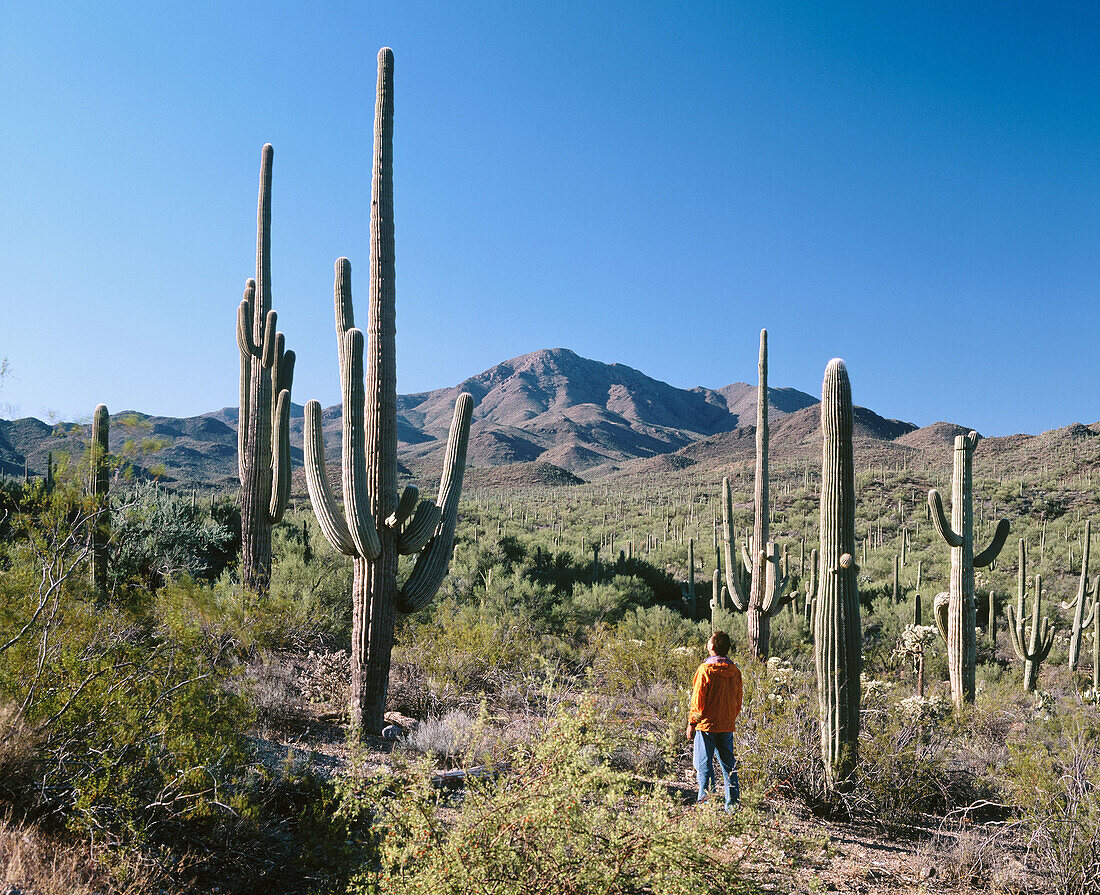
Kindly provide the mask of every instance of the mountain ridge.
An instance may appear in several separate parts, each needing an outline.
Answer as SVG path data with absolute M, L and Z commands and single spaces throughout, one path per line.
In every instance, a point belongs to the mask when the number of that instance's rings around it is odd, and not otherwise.
M 397 397 L 399 457 L 405 467 L 439 465 L 457 396 L 465 390 L 475 397 L 468 458 L 470 467 L 495 467 L 531 463 L 541 464 L 539 476 L 546 480 L 549 466 L 566 471 L 552 480 L 569 481 L 572 476 L 597 477 L 624 469 L 690 465 L 702 460 L 717 461 L 723 451 L 734 457 L 753 449 L 757 386 L 737 382 L 718 388 L 679 389 L 626 365 L 589 360 L 566 348 L 542 349 L 504 361 L 451 387 Z M 112 416 L 110 452 L 128 460 L 135 472 L 202 487 L 235 488 L 237 407 L 227 407 L 192 417 L 173 418 L 126 411 Z M 51 425 L 32 418 L 0 422 L 0 471 L 5 474 L 44 473 L 48 452 L 72 462 L 86 449 L 87 426 L 67 423 Z M 772 445 L 796 456 L 811 456 L 819 447 L 817 398 L 794 388 L 769 388 Z M 884 447 L 900 456 L 949 445 L 956 433 L 968 429 L 955 423 L 938 422 L 926 427 L 885 417 L 865 408 L 856 408 L 856 440 Z M 322 411 L 328 462 L 339 461 L 341 410 L 337 404 Z M 303 408 L 291 404 L 291 460 L 298 471 L 302 461 Z M 1100 424 L 1065 426 L 1065 438 L 1092 437 L 1100 433 Z M 1029 440 L 1044 436 L 1010 436 Z

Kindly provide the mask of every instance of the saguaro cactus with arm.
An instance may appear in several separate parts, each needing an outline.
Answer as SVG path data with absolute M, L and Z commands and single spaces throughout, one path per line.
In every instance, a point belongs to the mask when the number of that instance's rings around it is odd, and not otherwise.
M 1063 608 L 1073 608 L 1073 626 L 1070 634 L 1068 664 L 1071 671 L 1076 671 L 1079 664 L 1083 640 L 1083 633 L 1092 623 L 1092 614 L 1095 604 L 1093 598 L 1099 587 L 1089 581 L 1090 550 L 1091 542 L 1091 520 L 1086 520 L 1083 546 L 1081 570 L 1077 594 L 1072 605 L 1063 604 Z
M 343 257 L 336 262 L 335 313 L 343 402 L 342 481 L 344 508 L 339 510 L 326 477 L 320 403 L 311 400 L 305 407 L 305 451 L 307 484 L 314 511 L 324 535 L 337 550 L 353 558 L 353 622 L 351 672 L 351 719 L 360 730 L 378 732 L 383 722 L 396 611 L 411 612 L 424 607 L 436 593 L 447 572 L 452 551 L 472 410 L 472 396 L 463 393 L 456 402 L 437 502 L 419 499 L 418 489 L 410 486 L 397 495 L 396 334 L 394 242 L 392 184 L 393 53 L 385 48 L 379 52 L 372 192 L 370 281 L 367 338 L 354 326 L 349 263 Z M 411 574 L 400 589 L 397 582 L 398 556 L 404 554 L 419 554 Z
M 271 528 L 283 518 L 290 490 L 289 412 L 295 353 L 285 349 L 285 335 L 276 331 L 277 314 L 271 307 L 270 243 L 273 148 L 268 143 L 263 147 L 257 215 L 256 279 L 249 279 L 237 315 L 237 337 L 240 356 L 240 402 L 238 418 L 238 454 L 241 494 L 242 557 L 240 575 L 243 586 L 257 593 L 266 595 L 271 579 Z
M 955 437 L 952 484 L 952 518 L 950 524 L 946 519 L 941 497 L 936 489 L 930 489 L 928 499 L 932 519 L 941 537 L 952 548 L 947 610 L 947 659 L 953 700 L 959 708 L 966 702 L 973 702 L 975 694 L 976 639 L 975 631 L 976 613 L 974 594 L 974 568 L 989 566 L 1000 552 L 1008 535 L 1009 520 L 1000 519 L 991 544 L 983 551 L 975 556 L 973 540 L 972 459 L 979 437 L 977 431 Z
M 815 667 L 818 685 L 822 752 L 828 786 L 843 790 L 856 763 L 860 722 L 862 637 L 855 554 L 855 494 L 852 443 L 852 404 L 850 383 L 844 362 L 833 358 L 826 369 L 822 390 L 821 417 L 823 440 L 822 481 L 820 503 L 820 540 L 815 606 L 813 614 Z
M 1039 614 L 1041 610 L 1042 591 L 1041 576 L 1035 575 L 1030 636 L 1028 640 L 1026 628 L 1025 603 L 1027 577 L 1026 570 L 1026 543 L 1021 537 L 1019 545 L 1018 592 L 1016 611 L 1011 605 L 1006 605 L 1005 609 L 1012 644 L 1015 652 L 1024 663 L 1024 689 L 1030 691 L 1035 689 L 1040 665 L 1047 658 L 1054 641 L 1054 630 L 1046 617 L 1039 621 Z
M 750 647 L 755 658 L 767 659 L 770 649 L 770 618 L 793 598 L 786 592 L 788 577 L 779 573 L 780 562 L 776 545 L 769 541 L 770 510 L 769 503 L 769 449 L 767 371 L 767 330 L 762 330 L 760 335 L 754 500 L 754 520 L 752 548 L 743 554 L 743 562 L 752 570 L 747 593 L 737 568 L 734 530 L 732 526 L 732 496 L 728 478 L 723 478 L 723 533 L 727 586 L 736 609 L 746 613 L 747 630 Z

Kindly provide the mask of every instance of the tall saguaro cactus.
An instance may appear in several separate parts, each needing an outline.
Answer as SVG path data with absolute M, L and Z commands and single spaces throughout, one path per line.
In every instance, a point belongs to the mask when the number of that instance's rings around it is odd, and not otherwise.
M 860 722 L 862 638 L 855 552 L 855 494 L 852 440 L 852 403 L 850 382 L 844 362 L 835 358 L 827 365 L 822 390 L 821 417 L 823 444 L 820 507 L 820 539 L 815 606 L 813 614 L 815 665 L 818 685 L 822 753 L 829 787 L 844 789 L 856 763 Z
M 101 596 L 107 591 L 107 547 L 109 536 L 109 509 L 107 499 L 109 489 L 108 448 L 110 418 L 106 405 L 101 403 L 96 407 L 93 417 L 91 437 L 90 492 L 94 495 L 97 507 L 91 531 L 91 583 L 96 593 Z
M 445 578 L 451 557 L 472 411 L 472 397 L 463 393 L 456 402 L 437 501 L 420 500 L 416 487 L 409 487 L 397 498 L 396 331 L 392 176 L 393 53 L 385 47 L 379 53 L 372 192 L 370 278 L 367 337 L 354 325 L 349 262 L 343 257 L 336 262 L 335 315 L 343 401 L 342 480 L 344 511 L 339 510 L 327 479 L 319 402 L 310 400 L 305 409 L 305 458 L 309 496 L 321 529 L 334 548 L 353 559 L 353 623 L 351 669 L 351 719 L 360 730 L 378 732 L 383 722 L 396 611 L 413 612 L 427 605 Z M 397 582 L 398 559 L 401 554 L 418 554 L 414 568 L 401 588 Z
M 283 518 L 290 489 L 289 412 L 295 353 L 285 349 L 285 335 L 276 331 L 277 314 L 271 307 L 270 241 L 273 146 L 266 144 L 262 151 L 257 217 L 257 250 L 255 279 L 249 279 L 237 315 L 237 338 L 240 355 L 240 403 L 238 419 L 238 444 L 242 537 L 241 583 L 258 594 L 266 594 L 271 580 L 271 527 Z
M 1092 623 L 1092 614 L 1095 604 L 1093 596 L 1100 591 L 1100 580 L 1095 584 L 1090 583 L 1089 576 L 1091 533 L 1091 520 L 1086 520 L 1084 535 L 1081 570 L 1077 594 L 1073 606 L 1074 614 L 1069 646 L 1068 664 L 1071 671 L 1076 671 L 1079 664 L 1084 632 Z
M 1026 542 L 1021 538 L 1019 544 L 1018 592 L 1016 609 L 1007 604 L 1005 608 L 1012 645 L 1017 655 L 1024 663 L 1024 687 L 1028 692 L 1035 689 L 1040 665 L 1047 658 L 1054 641 L 1054 630 L 1047 617 L 1043 617 L 1040 624 L 1039 615 L 1041 611 L 1042 590 L 1041 575 L 1035 575 L 1030 636 L 1028 640 L 1026 628 L 1025 603 L 1027 579 L 1026 568 Z
M 744 551 L 743 562 L 752 570 L 747 593 L 736 563 L 735 534 L 732 524 L 732 494 L 728 478 L 723 478 L 723 534 L 727 587 L 736 608 L 746 614 L 748 639 L 754 658 L 767 659 L 770 649 L 770 618 L 794 596 L 786 592 L 789 577 L 781 575 L 778 552 L 775 544 L 769 541 L 770 506 L 769 499 L 767 357 L 767 329 L 760 332 L 754 499 L 754 523 L 751 550 Z
M 948 524 L 939 492 L 935 489 L 929 490 L 928 501 L 933 521 L 941 537 L 951 549 L 951 563 L 947 607 L 947 660 L 953 700 L 957 707 L 975 699 L 976 640 L 975 629 L 976 620 L 974 568 L 989 566 L 999 554 L 1008 535 L 1009 523 L 1007 519 L 1000 519 L 991 544 L 984 550 L 975 555 L 973 539 L 972 459 L 979 437 L 977 431 L 955 437 L 952 484 L 952 519 Z

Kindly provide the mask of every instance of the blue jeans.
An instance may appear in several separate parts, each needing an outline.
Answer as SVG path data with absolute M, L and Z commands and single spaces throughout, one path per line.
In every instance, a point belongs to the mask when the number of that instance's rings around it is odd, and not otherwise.
M 702 802 L 716 782 L 713 770 L 713 762 L 716 752 L 722 772 L 725 788 L 725 800 L 727 809 L 731 809 L 740 801 L 740 789 L 736 761 L 733 749 L 733 736 L 731 732 L 705 732 L 696 729 L 693 752 L 693 761 L 697 775 L 699 788 L 698 801 Z

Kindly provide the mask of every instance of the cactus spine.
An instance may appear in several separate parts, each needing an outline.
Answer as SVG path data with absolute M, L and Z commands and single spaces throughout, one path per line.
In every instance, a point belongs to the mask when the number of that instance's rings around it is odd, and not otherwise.
M 424 607 L 438 591 L 451 559 L 473 402 L 467 393 L 456 400 L 437 501 L 421 500 L 415 486 L 397 494 L 396 333 L 394 241 L 392 178 L 393 54 L 385 47 L 379 53 L 372 192 L 368 338 L 354 325 L 349 262 L 344 257 L 335 262 L 335 317 L 343 399 L 342 484 L 344 507 L 340 512 L 326 477 L 320 403 L 311 400 L 305 407 L 305 457 L 309 496 L 321 529 L 333 547 L 353 559 L 353 618 L 351 675 L 351 720 L 361 731 L 378 732 L 383 723 L 396 611 L 411 612 Z M 414 568 L 401 588 L 397 583 L 398 556 L 418 553 Z
M 1019 544 L 1018 594 L 1016 610 L 1010 604 L 1005 607 L 1012 645 L 1017 655 L 1024 663 L 1024 688 L 1028 691 L 1034 691 L 1040 665 L 1047 658 L 1054 641 L 1054 630 L 1046 616 L 1039 622 L 1042 594 L 1041 575 L 1035 575 L 1031 622 L 1030 639 L 1026 637 L 1026 627 L 1027 618 L 1024 613 L 1027 580 L 1026 569 L 1026 542 L 1021 538 Z
M 822 481 L 820 503 L 820 544 L 816 607 L 814 613 L 814 650 L 820 710 L 822 751 L 827 783 L 832 788 L 845 789 L 856 762 L 860 721 L 861 624 L 855 555 L 855 493 L 852 445 L 852 404 L 850 383 L 844 362 L 833 358 L 826 369 L 822 390 L 821 417 L 823 437 Z
M 1079 663 L 1084 630 L 1091 626 L 1095 604 L 1092 599 L 1098 588 L 1090 584 L 1088 576 L 1089 572 L 1091 536 L 1091 520 L 1086 520 L 1083 544 L 1081 570 L 1078 589 L 1074 604 L 1073 625 L 1069 643 L 1068 665 L 1071 671 L 1076 671 Z
M 750 552 L 746 551 L 743 560 L 752 570 L 747 592 L 742 582 L 736 560 L 734 547 L 735 535 L 732 524 L 732 494 L 728 478 L 723 479 L 723 537 L 726 565 L 727 587 L 736 608 L 746 614 L 748 638 L 754 659 L 767 659 L 770 648 L 770 618 L 793 598 L 786 592 L 788 577 L 779 573 L 779 559 L 776 545 L 768 540 L 770 517 L 769 499 L 767 359 L 767 330 L 761 330 L 759 351 L 753 539 Z
M 96 407 L 93 417 L 91 437 L 90 492 L 94 495 L 96 510 L 91 531 L 91 581 L 94 591 L 101 597 L 107 592 L 107 547 L 109 536 L 109 509 L 107 498 L 109 489 L 108 446 L 110 417 L 105 403 Z
M 955 437 L 952 484 L 952 516 L 950 524 L 946 519 L 941 497 L 936 489 L 929 490 L 928 501 L 933 521 L 941 537 L 951 549 L 951 566 L 946 614 L 947 657 L 953 702 L 960 707 L 966 702 L 973 702 L 975 694 L 976 638 L 975 632 L 976 614 L 974 594 L 974 568 L 990 565 L 1000 552 L 1007 537 L 1009 524 L 1006 519 L 1000 520 L 991 543 L 984 551 L 975 556 L 973 540 L 972 458 L 979 438 L 977 431 Z
M 289 411 L 295 352 L 285 350 L 285 336 L 276 330 L 277 315 L 271 306 L 270 242 L 273 147 L 266 143 L 262 151 L 257 217 L 257 250 L 255 279 L 249 279 L 237 315 L 237 337 L 240 356 L 240 403 L 238 421 L 238 450 L 242 537 L 241 584 L 259 594 L 266 594 L 271 580 L 271 528 L 283 518 L 290 488 Z

